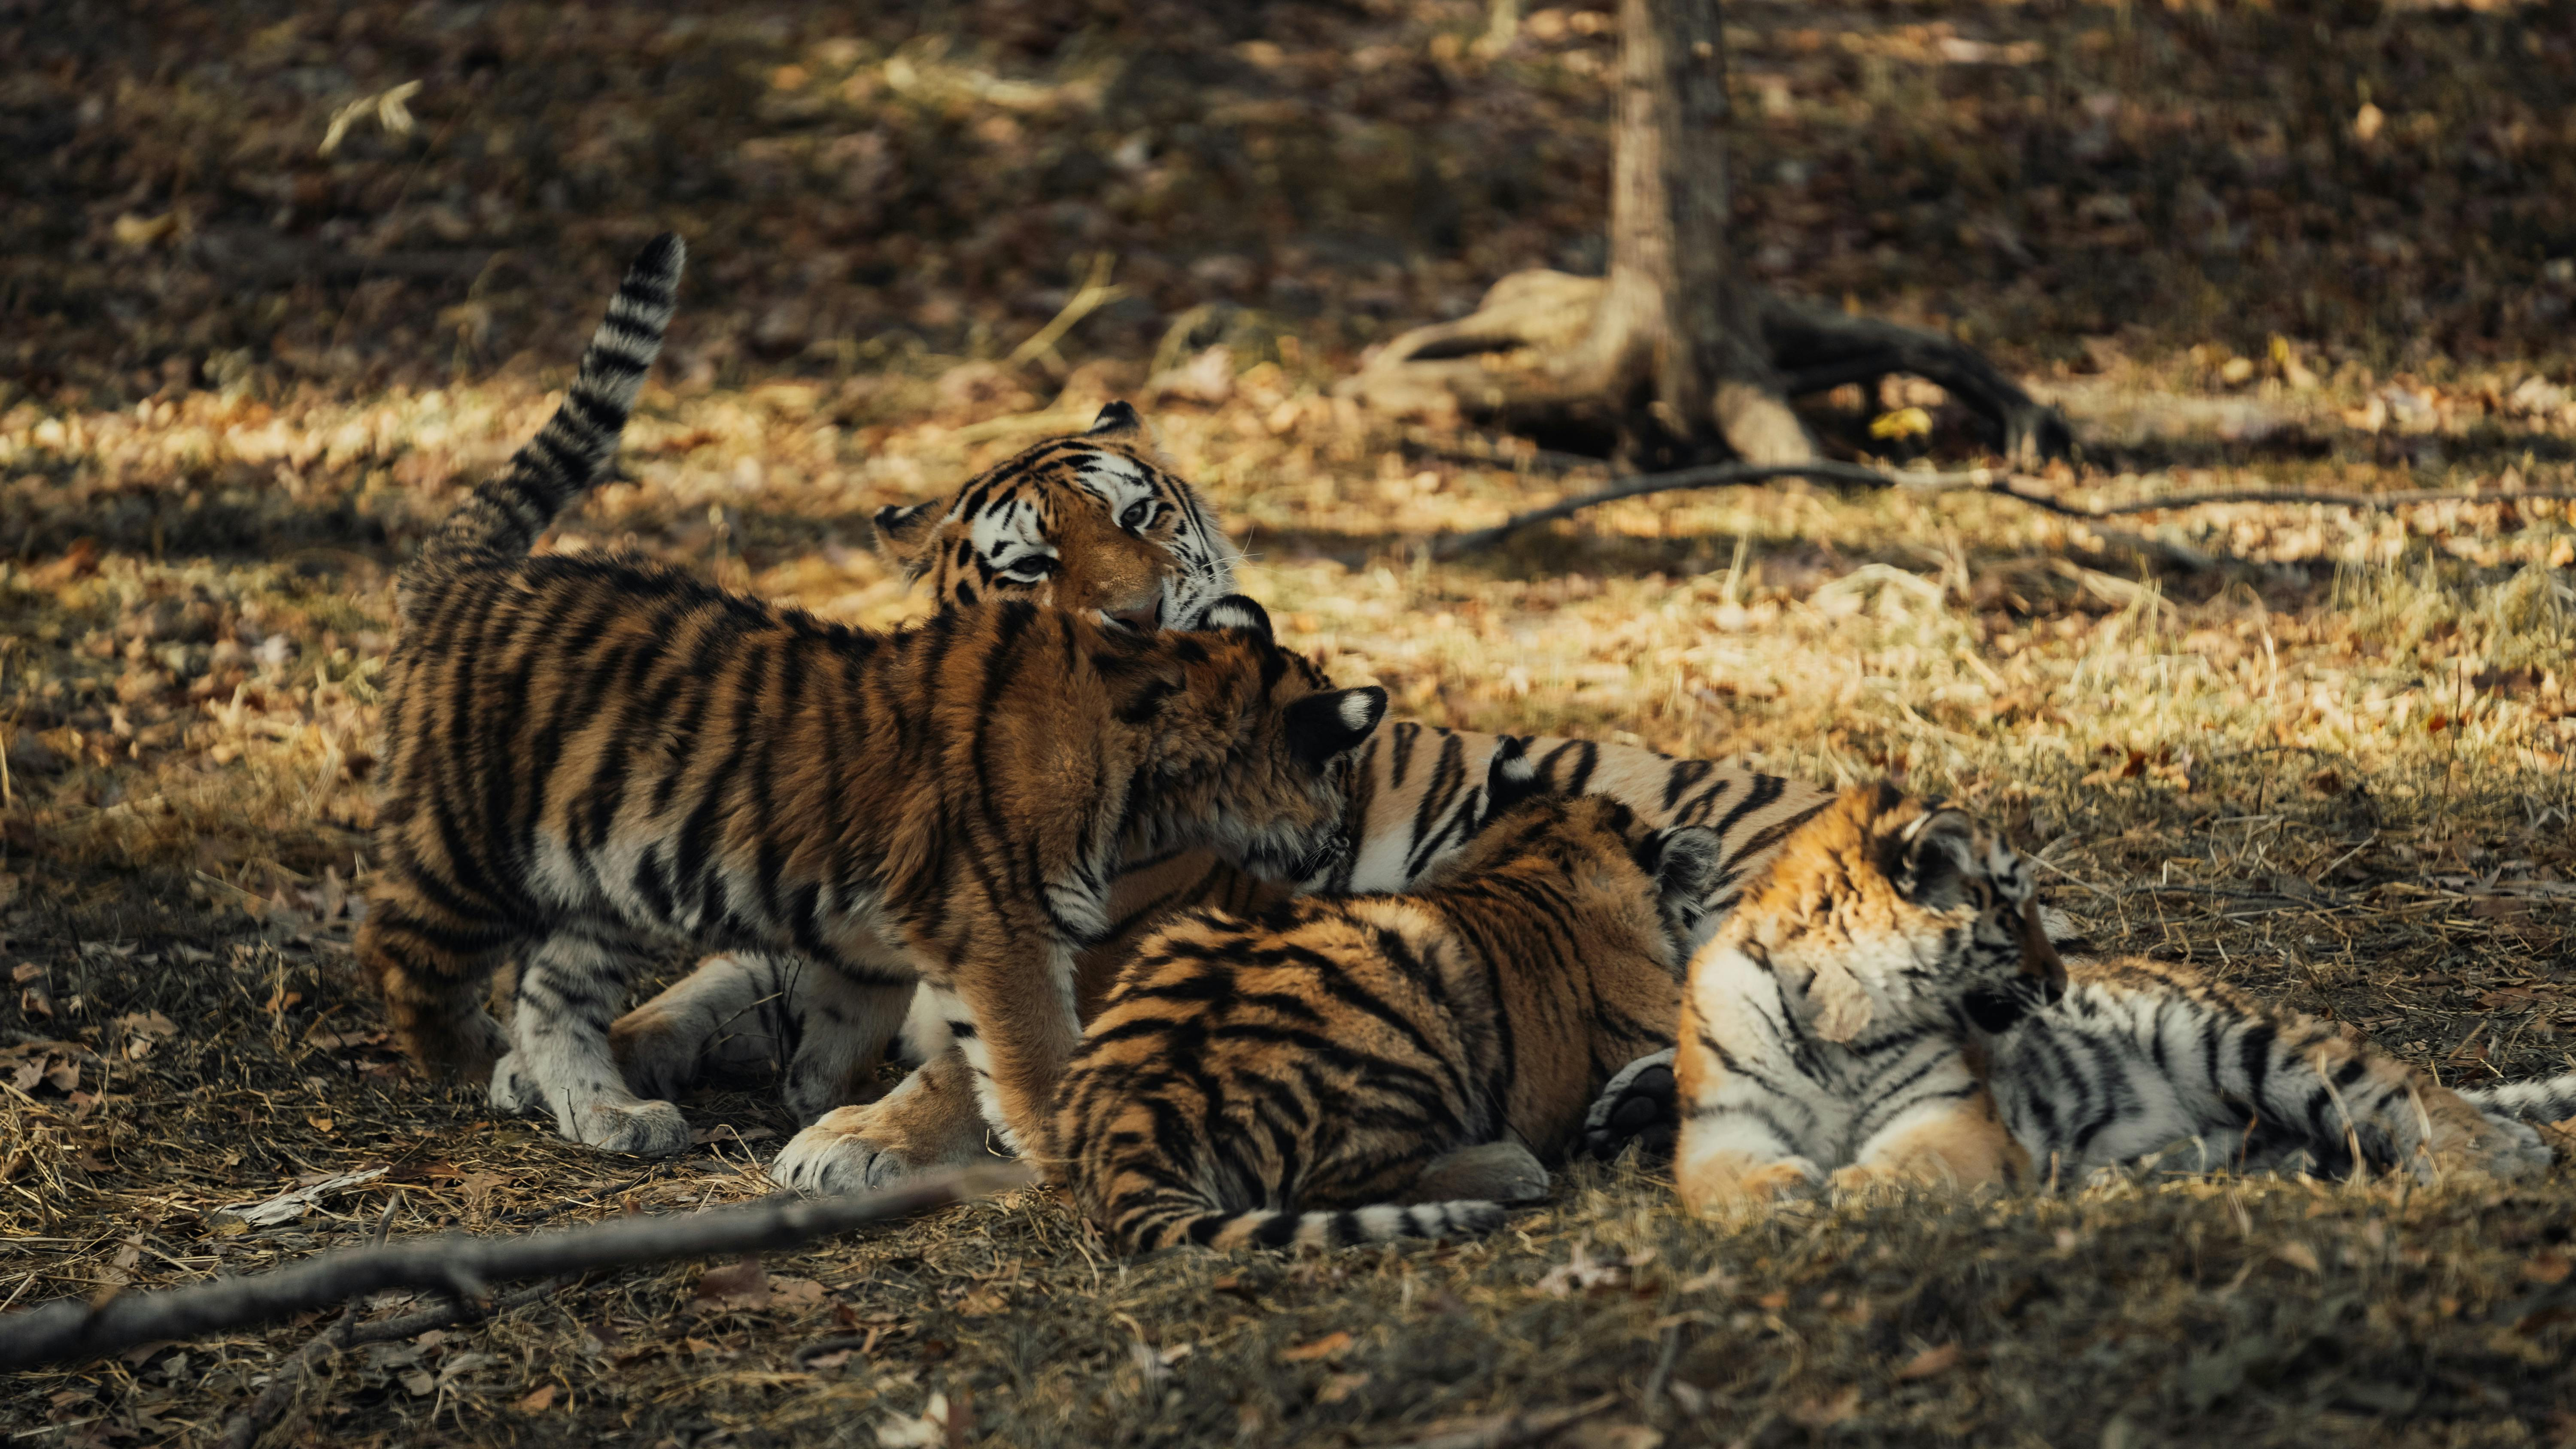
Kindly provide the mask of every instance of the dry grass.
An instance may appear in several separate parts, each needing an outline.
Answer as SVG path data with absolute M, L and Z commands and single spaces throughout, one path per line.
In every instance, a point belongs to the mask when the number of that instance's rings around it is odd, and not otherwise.
M 249 1269 L 362 1235 L 398 1186 L 396 1230 L 527 1225 L 748 1196 L 785 1122 L 757 1089 L 687 1102 L 711 1140 L 673 1164 L 603 1159 L 405 1075 L 345 955 L 392 569 L 421 527 L 540 421 L 626 233 L 680 220 L 703 264 L 613 485 L 552 546 L 630 546 L 850 622 L 887 623 L 919 607 L 866 549 L 866 517 L 1131 394 L 1250 547 L 1249 588 L 1342 678 L 1385 681 L 1406 715 L 1486 728 L 1572 730 L 1838 781 L 1893 770 L 2006 818 L 2101 945 L 2158 952 L 2350 1022 L 2454 1081 L 2565 1068 L 2576 1022 L 2574 512 L 2494 501 L 2363 519 L 2324 509 L 2213 508 L 2138 524 L 2217 563 L 2157 573 L 2124 540 L 1991 500 L 1741 490 L 1621 504 L 1464 564 L 1427 564 L 1418 543 L 1593 482 L 1446 461 L 1334 413 L 1328 387 L 1387 328 L 1463 307 L 1500 270 L 1581 253 L 1602 193 L 1598 27 L 1566 11 L 1490 65 L 1472 47 L 1485 7 L 1280 13 L 1266 34 L 1159 10 L 1074 43 L 998 3 L 936 36 L 831 40 L 841 9 L 576 34 L 506 7 L 426 41 L 394 11 L 294 12 L 212 39 L 123 17 L 10 81 L 0 121 L 59 149 L 0 279 L 18 350 L 0 371 L 0 867 L 0 1298 L 16 1302 Z M 1585 1167 L 1492 1243 L 1403 1254 L 1111 1262 L 1043 1195 L 987 1204 L 771 1264 L 766 1307 L 694 1298 L 703 1264 L 588 1281 L 493 1322 L 352 1353 L 317 1378 L 278 1442 L 1385 1443 L 1441 1419 L 1613 1398 L 1568 1444 L 1872 1441 L 2523 1444 L 2571 1439 L 2569 1176 L 2518 1192 L 2194 1180 L 1992 1204 L 1873 1200 L 1695 1225 L 1650 1177 Z M 2566 483 L 2576 410 L 2554 386 L 2569 283 L 2538 251 L 2568 190 L 2563 40 L 2522 13 L 2411 12 L 2314 31 L 2306 10 L 1931 6 L 1835 18 L 1740 5 L 1749 240 L 1764 268 L 1918 321 L 1943 313 L 2064 399 L 2094 444 L 2076 492 L 2264 481 L 2370 488 Z M 0 1429 L 36 1446 L 206 1439 L 313 1324 L 11 1380 Z M 1000 366 L 1107 246 L 1130 293 L 1058 344 L 1077 367 Z M 286 1229 L 225 1233 L 212 1210 L 368 1164 L 389 1175 Z M 418 73 L 421 131 L 398 144 L 362 122 L 328 163 L 311 155 L 330 110 Z M 314 256 L 390 253 L 374 277 L 285 281 L 237 259 L 264 226 Z M 232 64 L 226 90 L 154 47 L 201 45 Z M 2349 107 L 2364 82 L 2387 112 L 2366 142 Z M 477 92 L 478 45 L 512 60 Z

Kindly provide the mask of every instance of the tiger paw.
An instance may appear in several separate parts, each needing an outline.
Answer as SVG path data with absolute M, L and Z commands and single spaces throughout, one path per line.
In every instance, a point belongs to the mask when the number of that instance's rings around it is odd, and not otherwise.
M 832 1195 L 884 1189 L 934 1169 L 976 1160 L 984 1155 L 979 1142 L 972 1151 L 905 1152 L 897 1146 L 870 1139 L 867 1107 L 845 1107 L 829 1112 L 791 1138 L 768 1168 L 770 1177 L 782 1187 L 808 1195 Z
M 689 1149 L 693 1133 L 677 1107 L 668 1101 L 637 1101 L 622 1103 L 597 1100 L 576 1109 L 572 1115 L 577 1141 L 603 1151 L 657 1157 L 677 1155 Z
M 1629 1063 L 1613 1076 L 1587 1112 L 1580 1136 L 1584 1149 L 1592 1155 L 1604 1159 L 1614 1158 L 1633 1141 L 1650 1160 L 1671 1157 L 1678 1132 L 1677 1084 L 1673 1069 L 1675 1051 L 1669 1048 Z
M 2554 1154 L 2535 1126 L 2518 1120 L 2488 1116 L 2489 1131 L 2482 1133 L 2469 1154 L 2476 1169 L 2505 1182 L 2539 1177 L 2548 1171 Z
M 1813 1162 L 1801 1156 L 1763 1165 L 1749 1172 L 1742 1179 L 1741 1190 L 1746 1197 L 1758 1201 L 1778 1201 L 1809 1196 L 1825 1181 L 1825 1173 Z
M 698 1024 L 694 1018 L 660 1009 L 652 1002 L 616 1020 L 609 1032 L 610 1051 L 628 1085 L 640 1095 L 651 1098 L 671 1098 L 694 1084 L 700 1072 L 703 1042 L 690 1028 Z
M 497 1111 L 514 1115 L 520 1115 L 543 1111 L 546 1106 L 542 1090 L 525 1068 L 520 1054 L 514 1050 L 501 1055 L 493 1067 L 488 1090 L 488 1100 Z

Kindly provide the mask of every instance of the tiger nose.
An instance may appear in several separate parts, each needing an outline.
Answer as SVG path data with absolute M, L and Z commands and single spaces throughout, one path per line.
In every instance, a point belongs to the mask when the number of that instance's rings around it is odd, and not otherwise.
M 1140 631 L 1153 632 L 1161 627 L 1162 600 L 1159 590 L 1150 599 L 1145 602 L 1118 609 L 1103 609 L 1107 616 Z

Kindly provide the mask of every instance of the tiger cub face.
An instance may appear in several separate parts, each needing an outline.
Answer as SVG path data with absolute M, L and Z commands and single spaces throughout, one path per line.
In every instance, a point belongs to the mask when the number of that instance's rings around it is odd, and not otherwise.
M 1237 552 L 1193 487 L 1169 469 L 1132 406 L 1113 401 L 1084 434 L 1044 442 L 968 481 L 949 498 L 883 508 L 873 517 L 881 549 L 913 579 L 929 579 L 939 609 L 1018 597 L 1069 609 L 1090 610 L 1139 628 L 1197 629 L 1216 601 L 1233 593 Z
M 1788 840 L 1765 881 L 1754 887 L 1715 942 L 1747 947 L 1784 977 L 1807 980 L 1806 994 L 1818 1009 L 1818 1034 L 1829 1041 L 1851 1041 L 1881 1015 L 1921 1019 L 1959 1008 L 1986 1031 L 2001 1031 L 2027 1012 L 2056 1002 L 2066 989 L 2065 969 L 2040 924 L 2031 869 L 1992 828 L 1962 812 L 1882 785 L 1854 788 Z
M 1350 848 L 1344 828 L 1349 754 L 1365 742 L 1383 716 L 1388 696 L 1379 686 L 1339 689 L 1306 656 L 1275 644 L 1268 615 L 1255 600 L 1233 594 L 1207 608 L 1201 626 L 1224 640 L 1254 642 L 1263 652 L 1263 664 L 1250 683 L 1265 696 L 1230 716 L 1230 736 L 1212 749 L 1192 751 L 1188 768 L 1148 766 L 1158 806 L 1137 818 L 1123 847 L 1129 855 L 1154 853 L 1169 847 L 1156 822 L 1188 819 L 1227 858 L 1264 880 L 1293 881 L 1327 868 Z M 1149 718 L 1172 698 L 1222 697 L 1245 673 L 1186 634 L 1169 645 L 1182 666 L 1183 680 L 1147 690 L 1123 717 Z

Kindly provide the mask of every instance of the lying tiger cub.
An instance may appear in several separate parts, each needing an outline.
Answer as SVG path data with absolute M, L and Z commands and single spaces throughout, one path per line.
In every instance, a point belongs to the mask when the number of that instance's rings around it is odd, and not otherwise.
M 1719 869 L 1719 833 L 1704 827 L 1658 828 L 1607 796 L 1510 801 L 1533 790 L 1526 760 L 1498 761 L 1489 795 L 1508 806 L 1413 894 L 1295 899 L 1251 917 L 1196 911 L 1150 935 L 1117 980 L 1068 1069 L 1052 1122 L 1050 1176 L 1123 1248 L 1320 1245 L 1485 1232 L 1501 1221 L 1499 1202 L 1544 1190 L 1539 1158 L 1561 1155 L 1609 1074 L 1668 1037 L 1679 988 L 1677 974 L 1709 877 Z
M 2566 1081 L 2457 1093 L 2306 1015 L 2268 1008 L 2177 967 L 2131 958 L 2064 967 L 2036 927 L 2031 880 L 2021 860 L 1982 824 L 1882 785 L 1850 791 L 1787 842 L 1768 873 L 1690 966 L 1677 1069 L 1682 1124 L 1674 1176 L 1684 1203 L 1701 1211 L 1834 1185 L 1896 1180 L 1972 1186 L 2074 1180 L 2184 1138 L 2249 1139 L 2264 1164 L 2302 1154 L 2311 1165 L 2410 1169 L 2526 1176 L 2550 1160 L 2535 1131 L 2506 1114 L 2567 1110 Z

